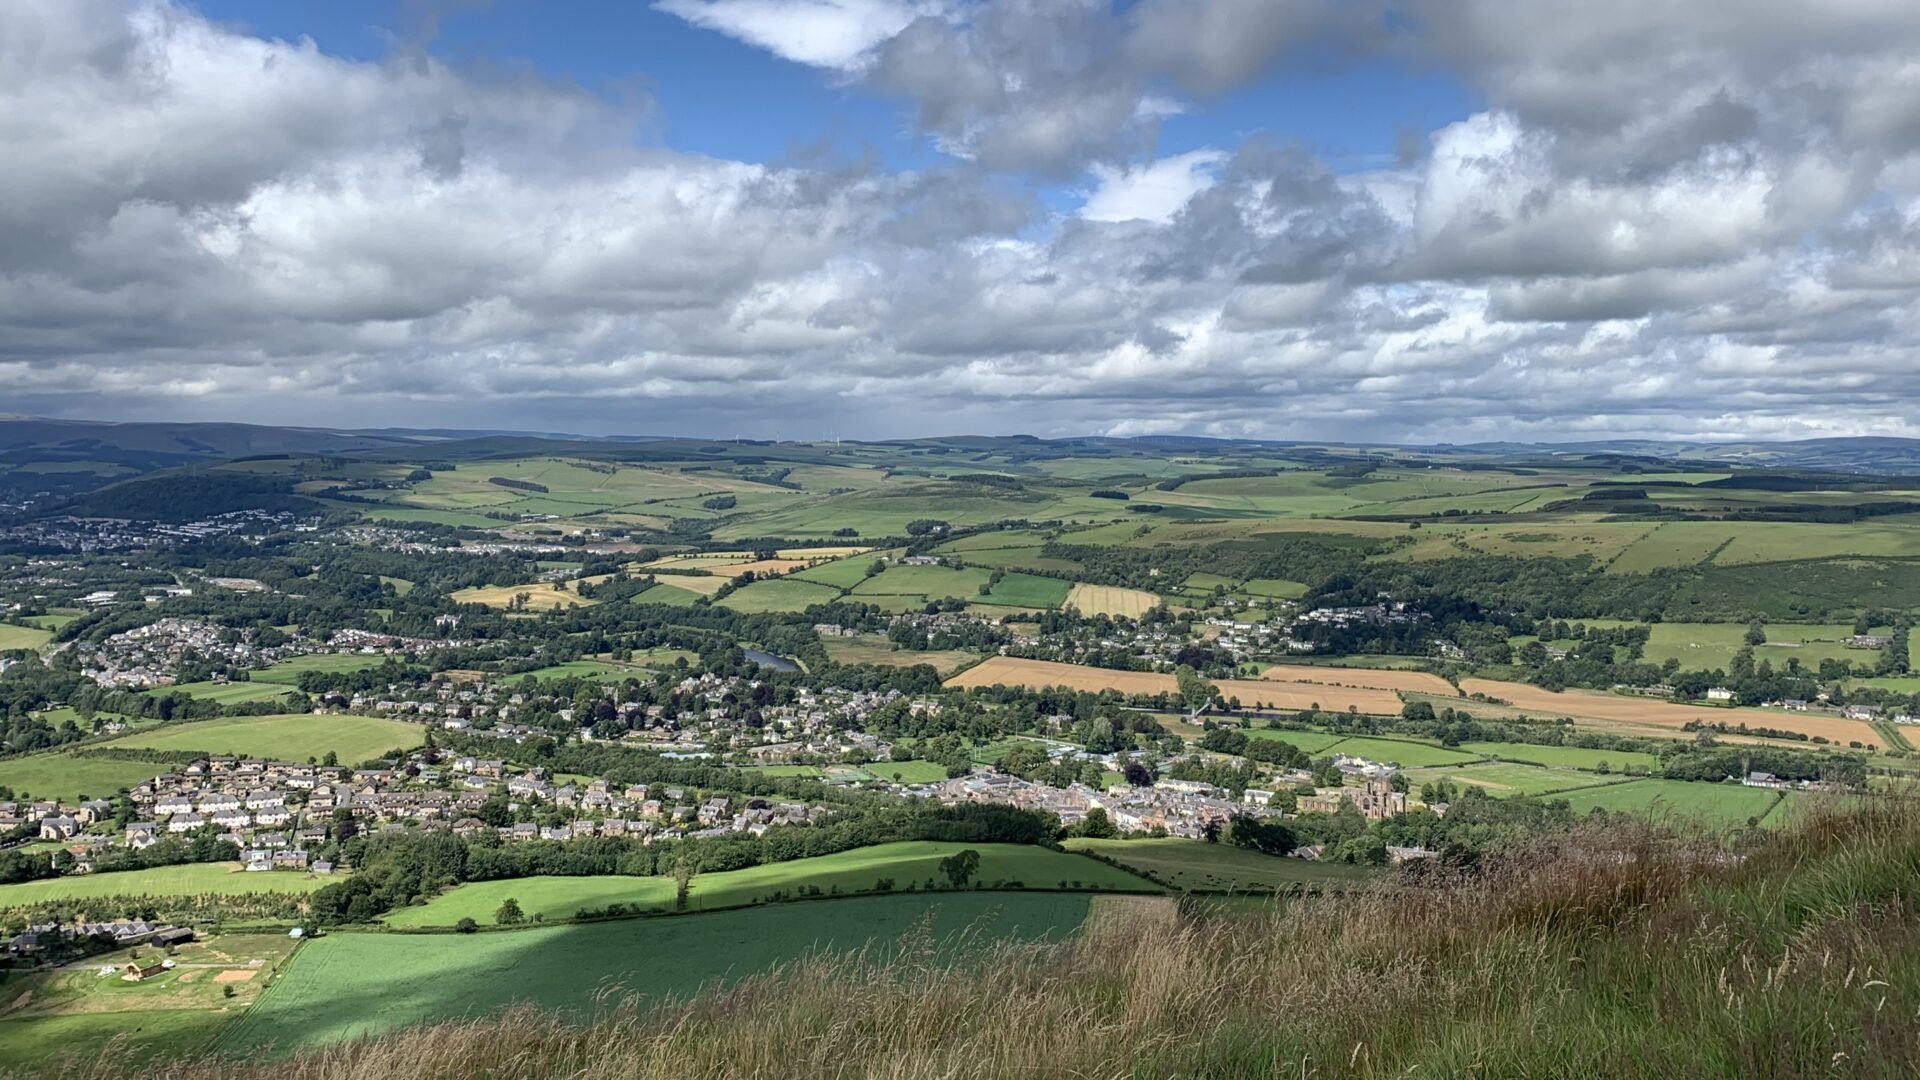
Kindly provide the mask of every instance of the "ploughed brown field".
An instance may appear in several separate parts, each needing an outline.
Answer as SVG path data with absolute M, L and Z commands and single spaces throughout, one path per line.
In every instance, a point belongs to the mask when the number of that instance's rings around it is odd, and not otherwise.
M 1439 676 L 1424 672 L 1378 669 L 1346 668 L 1291 664 L 1281 664 L 1266 668 L 1261 674 L 1262 681 L 1296 682 L 1452 696 L 1457 694 L 1454 686 Z
M 1056 685 L 1091 692 L 1112 689 L 1128 695 L 1174 693 L 1178 684 L 1171 674 L 1119 671 L 1047 661 L 1002 657 L 993 657 L 945 682 L 948 687 L 967 688 L 1001 685 L 1039 689 Z M 1347 711 L 1350 707 L 1360 712 L 1377 715 L 1397 714 L 1403 705 L 1397 694 L 1384 689 L 1260 680 L 1214 680 L 1224 697 L 1237 698 L 1243 707 L 1295 711 L 1317 706 L 1323 710 Z
M 1622 696 L 1604 692 L 1572 689 L 1559 693 L 1521 683 L 1469 678 L 1461 681 L 1462 690 L 1510 702 L 1517 710 L 1542 716 L 1673 729 L 1683 728 L 1688 722 L 1740 724 L 1819 736 L 1845 747 L 1852 740 L 1877 747 L 1881 739 L 1869 724 L 1828 714 L 1749 709 L 1725 709 L 1683 705 L 1659 700 Z

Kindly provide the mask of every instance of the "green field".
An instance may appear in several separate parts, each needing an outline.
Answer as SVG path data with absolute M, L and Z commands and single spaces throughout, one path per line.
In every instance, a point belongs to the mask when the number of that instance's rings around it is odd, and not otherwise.
M 1316 757 L 1339 755 L 1359 756 L 1370 761 L 1392 763 L 1411 768 L 1417 767 L 1459 764 L 1476 760 L 1476 755 L 1442 747 L 1434 744 L 1383 738 L 1351 737 L 1339 741 L 1319 750 L 1307 751 Z
M 44 753 L 0 760 L 0 786 L 11 788 L 19 799 L 34 798 L 74 800 L 81 796 L 104 797 L 118 790 L 153 778 L 166 770 L 166 766 L 147 762 L 128 761 L 58 753 Z
M 241 894 L 257 892 L 311 892 L 341 877 L 313 877 L 294 871 L 245 872 L 233 863 L 195 863 L 127 871 L 80 875 L 0 886 L 0 908 L 38 904 L 64 899 L 121 896 L 187 896 L 199 894 Z
M 824 892 L 846 894 L 873 891 L 877 880 L 891 877 L 899 888 L 939 878 L 939 860 L 967 847 L 981 852 L 980 882 L 1017 881 L 1036 889 L 1080 887 L 1149 892 L 1152 886 L 1138 878 L 1091 860 L 1043 848 L 1015 845 L 902 842 L 857 849 L 836 854 L 697 876 L 690 889 L 689 908 L 695 910 L 736 907 L 792 897 L 799 886 L 816 886 Z M 451 926 L 464 917 L 489 925 L 504 898 L 515 898 L 530 919 L 537 912 L 550 921 L 571 918 L 578 910 L 620 903 L 669 911 L 674 906 L 674 882 L 668 877 L 587 876 L 573 877 L 539 877 L 463 884 L 428 902 L 392 912 L 384 921 L 395 927 Z
M 1658 767 L 1658 756 L 1649 753 L 1516 743 L 1462 743 L 1460 750 L 1508 761 L 1575 769 L 1594 769 L 1604 763 L 1611 771 L 1618 772 L 1628 765 L 1650 768 Z
M 1346 740 L 1348 736 L 1336 733 L 1314 731 L 1260 728 L 1256 727 L 1244 731 L 1251 738 L 1269 739 L 1289 743 L 1304 753 L 1314 756 L 1323 756 L 1330 747 Z
M 1415 789 L 1428 782 L 1449 779 L 1460 785 L 1474 785 L 1497 797 L 1544 794 L 1621 782 L 1621 778 L 1567 768 L 1553 768 L 1520 764 L 1493 763 L 1461 766 L 1443 766 L 1409 770 L 1404 774 Z
M 53 634 L 48 630 L 35 627 L 0 623 L 0 651 L 11 650 L 37 650 L 49 642 Z
M 1643 657 L 1649 663 L 1662 664 L 1669 658 L 1677 659 L 1686 670 L 1725 670 L 1744 643 L 1747 624 L 1713 624 L 1669 622 L 1654 624 Z M 1789 659 L 1797 659 L 1804 668 L 1816 670 L 1824 659 L 1839 659 L 1851 663 L 1872 664 L 1877 658 L 1876 651 L 1845 648 L 1840 642 L 1853 633 L 1851 625 L 1774 623 L 1766 625 L 1767 643 L 1754 648 L 1755 660 L 1768 660 L 1777 668 L 1784 667 Z
M 239 681 L 226 683 L 200 682 L 170 685 L 147 691 L 147 695 L 157 697 L 178 693 L 221 704 L 229 704 L 259 701 L 283 697 L 291 691 L 290 686 L 264 682 Z
M 880 779 L 906 784 L 920 784 L 935 783 L 947 779 L 946 767 L 933 762 L 918 760 L 902 761 L 872 762 L 862 766 L 862 770 Z
M 894 943 L 928 921 L 940 956 L 966 943 L 1063 937 L 1081 924 L 1093 898 L 1082 895 L 966 891 L 939 895 L 847 898 L 664 919 L 626 920 L 472 935 L 337 933 L 304 944 L 282 976 L 219 1042 L 220 1050 L 241 1053 L 325 1043 L 427 1021 L 494 1012 L 516 1001 L 587 1012 L 607 993 L 687 994 L 709 984 L 731 982 L 820 950 L 843 951 L 873 946 L 875 960 L 885 959 Z
M 1365 867 L 1270 856 L 1250 849 L 1181 838 L 1101 839 L 1071 838 L 1064 844 L 1069 850 L 1095 853 L 1176 890 L 1195 892 L 1258 892 L 1352 885 L 1373 879 L 1377 872 Z
M 322 653 L 295 657 L 251 673 L 252 680 L 257 683 L 278 683 L 290 686 L 297 685 L 300 675 L 310 671 L 329 673 L 349 673 L 381 666 L 389 657 L 360 654 L 326 654 Z
M 715 602 L 719 605 L 743 613 L 800 612 L 811 606 L 830 603 L 838 597 L 838 590 L 830 586 L 783 578 L 753 582 Z
M 1307 594 L 1309 587 L 1303 583 L 1281 579 L 1255 579 L 1247 582 L 1244 587 L 1244 591 L 1255 596 L 1285 599 L 1299 599 Z
M 865 554 L 842 559 L 797 571 L 790 575 L 791 578 L 822 584 L 838 589 L 848 589 L 860 583 L 875 560 L 875 555 Z
M 392 749 L 418 747 L 424 740 L 425 726 L 380 718 L 350 715 L 308 715 L 304 714 L 222 718 L 163 726 L 122 736 L 107 742 L 104 746 L 164 750 L 183 750 L 298 761 L 334 752 L 343 764 L 369 761 Z
M 1020 607 L 1037 608 L 1058 607 L 1065 599 L 1072 586 L 1070 582 L 1060 579 L 1008 571 L 982 600 L 989 603 Z
M 1715 824 L 1741 824 L 1752 818 L 1765 818 L 1782 796 L 1780 792 L 1729 784 L 1715 784 L 1655 779 L 1642 779 L 1572 792 L 1553 798 L 1564 798 L 1577 813 L 1585 813 L 1599 807 L 1608 811 L 1663 816 L 1696 817 Z
M 637 664 L 582 659 L 549 666 L 510 676 L 508 681 L 517 681 L 529 676 L 541 680 L 572 678 L 619 681 L 632 677 L 646 680 L 652 677 L 654 669 Z
M 980 587 L 987 584 L 991 571 L 976 567 L 959 569 L 937 566 L 917 566 L 893 565 L 879 575 L 864 580 L 852 589 L 855 597 L 880 596 L 907 596 L 922 600 L 949 598 L 971 600 L 978 598 Z
M 691 605 L 701 598 L 702 594 L 662 582 L 632 597 L 632 603 L 655 604 L 682 607 Z

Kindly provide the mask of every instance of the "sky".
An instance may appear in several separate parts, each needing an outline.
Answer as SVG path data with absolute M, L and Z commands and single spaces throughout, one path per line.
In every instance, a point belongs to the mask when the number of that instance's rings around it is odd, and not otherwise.
M 386 0 L 8 0 L 0 35 L 0 412 L 107 419 L 227 420 L 337 427 L 409 426 L 803 439 L 1018 433 L 1433 441 L 1920 435 L 1920 7 L 1909 0 L 1610 0 Z

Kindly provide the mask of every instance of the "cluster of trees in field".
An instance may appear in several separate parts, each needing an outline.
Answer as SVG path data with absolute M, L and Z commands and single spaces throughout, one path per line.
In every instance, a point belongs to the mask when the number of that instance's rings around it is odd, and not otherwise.
M 591 838 L 563 843 L 543 841 L 507 844 L 491 833 L 465 837 L 443 832 L 384 833 L 356 839 L 346 844 L 346 856 L 359 869 L 352 877 L 317 890 L 310 898 L 314 917 L 323 923 L 364 922 L 465 881 L 502 880 L 537 875 L 660 874 L 684 867 L 698 873 L 719 872 L 834 853 L 897 840 L 925 840 L 976 843 L 1053 844 L 1059 832 L 1059 820 L 1050 814 L 991 804 L 955 806 L 918 805 L 872 809 L 812 826 L 781 826 L 756 836 L 684 837 L 645 843 L 637 838 Z

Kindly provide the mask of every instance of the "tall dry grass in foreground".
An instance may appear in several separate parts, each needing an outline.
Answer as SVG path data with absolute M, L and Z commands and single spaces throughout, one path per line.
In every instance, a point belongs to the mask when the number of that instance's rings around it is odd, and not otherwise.
M 942 963 L 922 947 L 877 972 L 856 958 L 817 958 L 684 1003 L 615 1002 L 588 1027 L 531 1009 L 319 1050 L 276 1062 L 188 1062 L 131 1069 L 111 1056 L 57 1075 L 122 1080 L 128 1075 L 199 1080 L 356 1080 L 368 1077 L 934 1078 L 939 1077 L 1483 1077 L 1920 1076 L 1919 808 L 1904 800 L 1832 808 L 1737 861 L 1712 842 L 1617 826 L 1545 842 L 1474 877 L 1252 910 L 1178 912 L 1152 902 L 1112 907 L 1066 944 L 1000 946 L 983 962 Z

